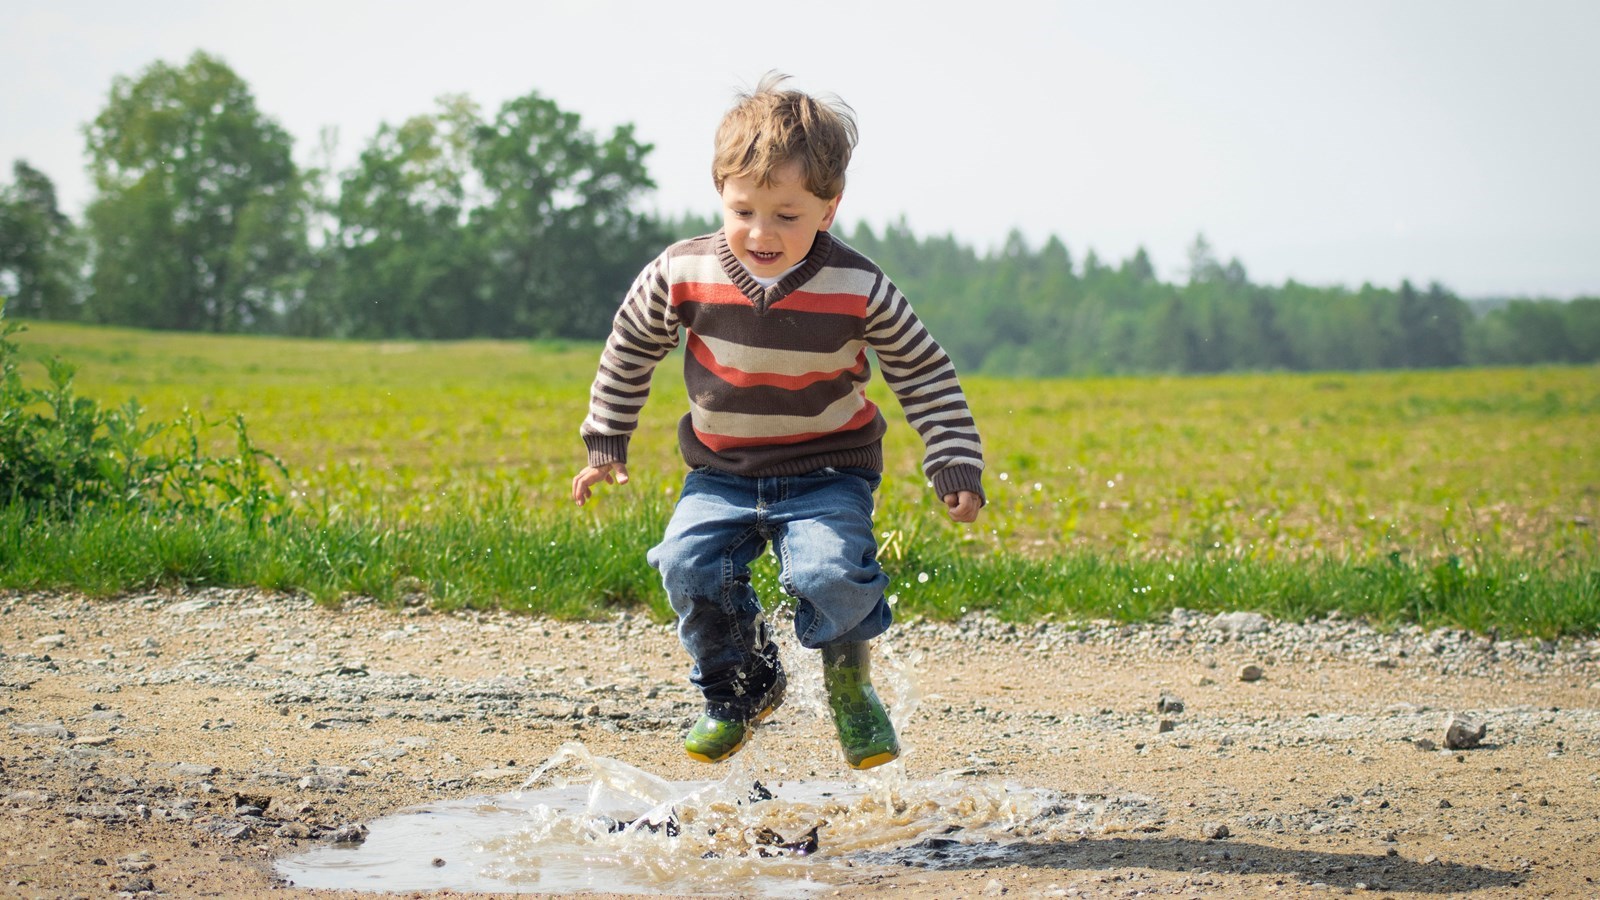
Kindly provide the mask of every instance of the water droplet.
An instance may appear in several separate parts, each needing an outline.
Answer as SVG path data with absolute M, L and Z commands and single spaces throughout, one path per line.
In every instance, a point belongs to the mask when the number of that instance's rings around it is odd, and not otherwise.
M 920 572 L 917 579 L 919 583 L 927 583 L 930 579 L 930 575 L 926 572 Z

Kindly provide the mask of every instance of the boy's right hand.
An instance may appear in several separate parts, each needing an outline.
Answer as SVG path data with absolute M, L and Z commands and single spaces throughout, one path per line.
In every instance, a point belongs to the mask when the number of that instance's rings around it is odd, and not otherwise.
M 625 463 L 613 463 L 604 466 L 584 468 L 573 480 L 571 497 L 574 503 L 581 506 L 590 498 L 592 486 L 603 482 L 625 486 L 629 479 Z

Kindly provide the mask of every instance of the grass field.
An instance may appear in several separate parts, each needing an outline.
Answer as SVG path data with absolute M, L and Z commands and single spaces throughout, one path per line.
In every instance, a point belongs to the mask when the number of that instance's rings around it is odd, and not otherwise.
M 940 616 L 982 606 L 1013 615 L 1155 615 L 1172 606 L 1261 608 L 1308 614 L 1337 606 L 1381 618 L 1434 620 L 1443 608 L 1362 608 L 1359 585 L 1416 579 L 1423 598 L 1446 599 L 1456 581 L 1505 598 L 1505 608 L 1484 611 L 1476 624 L 1541 632 L 1592 628 L 1600 606 L 1600 454 L 1600 372 L 1591 367 L 1422 372 L 1287 374 L 1030 382 L 976 378 L 964 380 L 986 442 L 990 504 L 975 527 L 950 524 L 917 471 L 921 448 L 880 382 L 876 396 L 892 420 L 878 524 L 899 600 L 914 610 Z M 585 565 L 617 573 L 620 602 L 654 601 L 641 553 L 667 513 L 682 476 L 672 436 L 685 402 L 676 358 L 663 365 L 633 451 L 633 482 L 578 511 L 564 497 L 583 456 L 577 435 L 599 346 L 484 342 L 440 344 L 353 343 L 203 336 L 31 323 L 16 339 L 29 356 L 59 355 L 78 366 L 77 391 L 112 405 L 134 396 L 159 420 L 191 408 L 220 419 L 242 412 L 256 444 L 278 455 L 291 469 L 296 502 L 323 531 L 340 523 L 381 542 L 458 540 L 487 554 L 518 539 L 486 530 L 498 526 L 563 544 L 546 567 L 579 566 L 575 545 L 598 544 Z M 388 597 L 395 582 L 419 576 L 429 591 L 465 603 L 531 604 L 427 566 L 377 559 L 370 581 L 346 582 Z M 1543 583 L 1546 602 L 1580 607 L 1539 618 L 1517 585 Z M 1444 618 L 1473 625 L 1470 609 Z

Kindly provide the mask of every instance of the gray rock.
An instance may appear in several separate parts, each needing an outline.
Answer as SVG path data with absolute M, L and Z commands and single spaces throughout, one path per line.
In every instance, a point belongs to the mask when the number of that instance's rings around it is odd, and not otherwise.
M 184 777 L 208 777 L 218 774 L 220 770 L 218 767 L 191 763 L 177 763 L 172 768 L 174 774 Z
M 1270 620 L 1260 613 L 1241 611 L 1237 611 L 1218 615 L 1213 620 L 1214 626 L 1227 633 L 1236 636 L 1264 632 L 1270 629 Z
M 9 727 L 11 733 L 24 736 L 54 738 L 64 740 L 70 739 L 73 735 L 61 722 L 36 722 L 32 723 L 12 722 Z
M 368 830 L 365 825 L 358 823 L 351 823 L 340 826 L 331 833 L 330 838 L 334 843 L 342 843 L 359 844 L 364 842 L 368 836 Z
M 1201 833 L 1204 838 L 1208 840 L 1218 840 L 1226 838 L 1230 836 L 1230 830 L 1225 823 L 1211 822 L 1202 823 L 1201 829 Z
M 116 806 L 108 804 L 78 804 L 66 807 L 65 814 L 76 818 L 93 819 L 108 821 L 118 821 L 128 818 L 128 812 Z
M 1471 749 L 1479 746 L 1487 732 L 1486 724 L 1461 715 L 1456 715 L 1451 718 L 1447 725 L 1444 740 L 1445 746 L 1450 750 Z
M 140 874 L 152 871 L 156 868 L 156 864 L 152 861 L 151 854 L 145 851 L 139 851 L 119 857 L 116 861 L 118 869 L 123 872 L 135 874 Z
M 1238 674 L 1239 680 L 1243 682 L 1255 682 L 1261 680 L 1265 674 L 1265 670 L 1261 666 L 1254 664 L 1246 664 L 1239 669 Z
M 314 770 L 316 774 L 326 776 L 340 778 L 367 775 L 367 769 L 356 766 L 334 765 L 317 765 Z
M 1164 692 L 1159 695 L 1156 705 L 1156 710 L 1160 713 L 1167 713 L 1176 714 L 1184 712 L 1185 704 L 1181 698 L 1169 693 Z

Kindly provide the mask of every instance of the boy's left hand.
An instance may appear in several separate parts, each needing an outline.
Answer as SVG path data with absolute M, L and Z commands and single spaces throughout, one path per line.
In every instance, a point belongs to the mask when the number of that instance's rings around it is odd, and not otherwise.
M 943 500 L 947 505 L 950 518 L 954 521 L 960 523 L 972 523 L 977 519 L 983 502 L 976 493 L 968 491 L 958 491 L 944 496 Z

